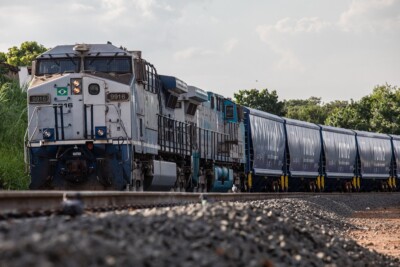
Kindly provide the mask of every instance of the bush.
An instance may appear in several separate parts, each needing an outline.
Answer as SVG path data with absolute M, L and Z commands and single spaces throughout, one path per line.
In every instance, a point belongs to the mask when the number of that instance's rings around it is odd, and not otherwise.
M 7 189 L 27 189 L 29 180 L 28 176 L 24 171 L 24 136 L 27 125 L 27 110 L 26 99 L 27 95 L 25 90 L 21 89 L 16 81 L 9 81 L 5 80 L 0 86 L 0 169 L 0 188 Z

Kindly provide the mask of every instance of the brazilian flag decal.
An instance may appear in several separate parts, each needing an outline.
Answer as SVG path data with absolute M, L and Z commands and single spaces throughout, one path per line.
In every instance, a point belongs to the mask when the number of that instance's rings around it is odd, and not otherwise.
M 57 96 L 67 96 L 68 94 L 68 88 L 66 87 L 57 87 Z

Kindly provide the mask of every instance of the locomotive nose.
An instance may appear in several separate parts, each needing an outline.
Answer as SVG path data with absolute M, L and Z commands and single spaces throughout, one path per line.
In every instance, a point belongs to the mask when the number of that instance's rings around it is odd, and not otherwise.
M 74 146 L 76 147 L 71 147 L 67 149 L 62 153 L 60 153 L 59 159 L 62 167 L 61 168 L 60 173 L 64 178 L 66 180 L 72 183 L 82 183 L 87 181 L 90 175 L 93 171 L 93 167 L 91 167 L 90 161 L 90 157 L 88 158 L 89 152 L 84 152 L 86 151 L 84 147 Z
M 81 183 L 87 180 L 88 176 L 88 169 L 86 160 L 82 159 L 71 159 L 66 162 L 66 170 L 64 174 L 65 174 L 65 179 L 71 181 L 69 182 Z

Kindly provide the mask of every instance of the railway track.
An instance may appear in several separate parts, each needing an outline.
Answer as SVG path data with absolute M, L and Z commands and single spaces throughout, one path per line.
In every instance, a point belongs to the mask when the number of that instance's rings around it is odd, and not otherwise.
M 247 201 L 271 199 L 322 196 L 345 195 L 342 193 L 244 193 L 189 193 L 167 192 L 146 192 L 86 191 L 5 191 L 0 193 L 0 218 L 6 218 L 10 216 L 21 217 L 56 214 L 78 214 L 84 211 L 101 211 L 134 208 L 133 209 L 182 205 L 204 201 L 214 202 L 221 201 Z M 346 196 L 355 196 L 366 193 L 359 193 L 357 194 L 346 194 Z M 376 194 L 389 194 L 387 193 L 373 193 Z
M 100 211 L 117 209 L 136 208 L 146 208 L 168 206 L 181 205 L 193 203 L 197 203 L 203 199 L 207 201 L 245 201 L 276 198 L 293 197 L 296 195 L 287 193 L 279 194 L 264 194 L 260 193 L 253 194 L 245 193 L 241 194 L 211 193 L 188 193 L 166 192 L 132 192 L 100 191 L 14 191 L 12 192 L 0 192 L 0 216 L 8 216 L 12 215 L 17 216 L 42 215 L 57 213 L 63 213 L 66 204 L 74 202 L 78 205 L 82 206 L 83 210 L 92 211 Z
M 364 221 L 356 229 L 348 221 L 355 212 L 364 212 L 380 208 L 397 207 L 400 203 L 400 193 L 323 193 L 209 194 L 179 193 L 131 192 L 58 192 L 52 191 L 0 192 L 0 211 L 18 215 L 0 220 L 0 250 L 1 266 L 149 266 L 311 266 L 399 266 L 399 260 L 376 253 L 371 246 L 363 247 L 346 237 L 349 231 L 364 230 Z M 66 202 L 75 200 L 77 193 L 86 213 L 82 216 L 56 216 Z M 376 221 L 372 234 L 375 242 L 377 232 L 386 233 L 386 222 Z M 198 204 L 201 196 L 209 201 L 239 201 L 233 202 L 210 203 L 206 205 Z M 168 205 L 180 205 L 175 207 L 146 209 L 130 209 Z M 393 224 L 392 239 L 396 240 L 397 226 Z M 29 214 L 46 215 L 49 211 L 51 215 L 30 218 Z M 105 213 L 96 211 L 110 209 Z M 193 202 L 197 205 L 182 205 Z

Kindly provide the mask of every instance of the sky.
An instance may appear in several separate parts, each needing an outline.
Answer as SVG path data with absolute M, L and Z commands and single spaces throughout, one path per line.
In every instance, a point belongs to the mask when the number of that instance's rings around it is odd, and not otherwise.
M 110 40 L 114 45 L 125 47 L 129 50 L 141 50 L 144 58 L 155 66 L 159 74 L 175 76 L 191 85 L 229 97 L 240 90 L 261 89 L 276 90 L 280 99 L 306 99 L 312 96 L 321 97 L 323 102 L 338 100 L 357 100 L 371 93 L 375 86 L 387 84 L 400 86 L 400 0 L 251 0 L 247 1 L 231 0 L 69 0 L 58 1 L 50 0 L 25 1 L 16 0 L 0 0 L 0 51 L 7 52 L 9 47 L 18 46 L 25 41 L 36 41 L 48 48 L 63 44 L 89 43 L 105 43 Z

